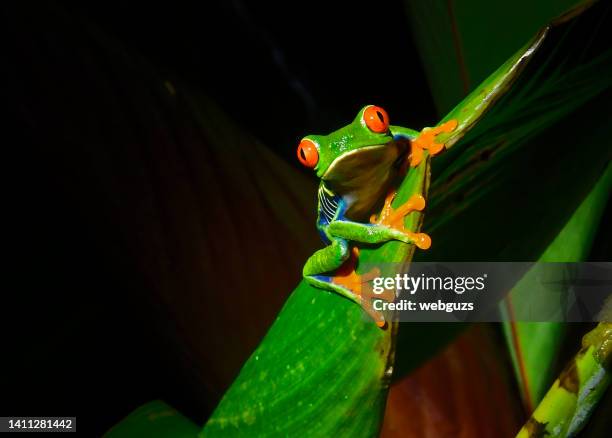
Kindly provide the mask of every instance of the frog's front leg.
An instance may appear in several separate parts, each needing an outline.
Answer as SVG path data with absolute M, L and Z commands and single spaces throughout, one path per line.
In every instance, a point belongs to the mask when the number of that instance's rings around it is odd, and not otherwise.
M 394 191 L 387 196 L 380 216 L 373 215 L 370 219 L 371 224 L 365 224 L 343 220 L 339 220 L 332 222 L 329 226 L 329 232 L 334 235 L 349 240 L 363 243 L 374 244 L 381 243 L 393 240 L 397 240 L 406 243 L 411 243 L 421 249 L 428 249 L 431 245 L 431 239 L 426 233 L 415 233 L 405 228 L 404 223 L 405 216 L 411 212 L 416 211 L 421 211 L 425 206 L 425 199 L 420 195 L 414 195 L 405 203 L 396 209 L 392 208 L 391 203 L 396 195 Z
M 397 208 L 392 208 L 392 203 L 397 193 L 394 191 L 387 195 L 380 215 L 371 215 L 370 222 L 377 225 L 389 228 L 401 236 L 406 236 L 402 239 L 397 239 L 409 243 L 413 243 L 420 249 L 428 249 L 431 245 L 431 238 L 426 233 L 415 233 L 405 228 L 404 221 L 406 215 L 413 211 L 422 211 L 425 206 L 425 200 L 422 195 L 416 194 L 410 197 L 409 200 Z
M 381 312 L 376 311 L 363 293 L 363 285 L 380 275 L 379 269 L 375 269 L 363 275 L 357 274 L 355 270 L 358 262 L 358 248 L 354 247 L 350 249 L 348 240 L 330 235 L 331 244 L 313 254 L 306 263 L 303 270 L 304 279 L 311 285 L 335 292 L 359 304 L 376 322 L 382 328 L 385 324 L 384 317 Z M 396 296 L 391 292 L 378 297 L 376 297 L 391 302 Z

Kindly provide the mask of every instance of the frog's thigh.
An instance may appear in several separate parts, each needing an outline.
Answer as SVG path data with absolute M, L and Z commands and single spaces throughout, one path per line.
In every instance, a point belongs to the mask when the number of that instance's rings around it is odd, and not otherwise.
M 330 245 L 315 252 L 307 261 L 303 269 L 303 276 L 310 276 L 324 273 L 334 271 L 340 267 L 348 258 L 350 253 L 348 243 L 346 240 L 338 238 L 333 238 Z

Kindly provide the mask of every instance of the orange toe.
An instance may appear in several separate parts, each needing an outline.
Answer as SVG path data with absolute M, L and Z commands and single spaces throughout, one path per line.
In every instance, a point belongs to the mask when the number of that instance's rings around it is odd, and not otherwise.
M 453 119 L 432 128 L 424 128 L 416 139 L 413 140 L 411 144 L 410 165 L 415 168 L 423 159 L 423 151 L 426 150 L 433 156 L 438 154 L 444 150 L 445 144 L 436 142 L 436 136 L 443 133 L 449 133 L 453 131 L 457 128 L 458 124 L 457 120 Z

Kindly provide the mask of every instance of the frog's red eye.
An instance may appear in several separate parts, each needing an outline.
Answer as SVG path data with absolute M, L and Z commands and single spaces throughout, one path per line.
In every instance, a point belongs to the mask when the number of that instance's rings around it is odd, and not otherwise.
M 372 105 L 366 108 L 363 115 L 363 118 L 366 125 L 370 130 L 376 133 L 383 133 L 387 131 L 389 127 L 389 119 L 387 114 L 385 110 L 380 107 Z
M 300 162 L 305 166 L 309 168 L 314 168 L 318 162 L 319 158 L 319 154 L 316 146 L 314 142 L 307 139 L 303 139 L 300 143 L 297 149 L 297 155 Z

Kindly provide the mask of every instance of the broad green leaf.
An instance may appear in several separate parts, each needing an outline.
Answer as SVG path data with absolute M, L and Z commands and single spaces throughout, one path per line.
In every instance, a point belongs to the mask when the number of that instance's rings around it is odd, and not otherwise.
M 433 161 L 433 182 L 426 229 L 437 236 L 430 251 L 417 254 L 419 260 L 537 260 L 599 178 L 611 157 L 606 126 L 611 117 L 608 105 L 612 80 L 612 50 L 607 42 L 611 36 L 609 4 L 598 3 L 579 14 L 569 13 L 541 32 L 519 53 L 498 70 L 444 118 L 459 118 L 461 126 L 470 123 L 468 114 L 478 105 L 480 95 L 496 101 L 471 130 L 461 130 L 441 138 L 455 144 L 450 150 Z M 513 84 L 504 94 L 495 85 L 495 77 L 501 85 Z M 568 180 L 576 168 L 581 170 L 581 177 Z M 498 232 L 503 228 L 513 231 Z
M 424 230 L 433 236 L 432 249 L 414 254 L 417 261 L 514 261 L 537 260 L 556 236 L 599 178 L 612 154 L 608 144 L 607 122 L 611 119 L 608 104 L 612 79 L 612 53 L 607 43 L 610 15 L 604 13 L 607 5 L 599 4 L 585 11 L 581 9 L 565 16 L 543 30 L 460 103 L 444 120 L 459 119 L 459 129 L 450 135 L 442 135 L 453 147 L 432 161 L 432 187 Z M 415 367 L 411 354 L 421 332 L 426 332 L 431 324 L 413 328 L 416 334 L 400 332 L 396 369 L 402 374 Z M 575 169 L 581 169 L 581 178 L 569 180 Z M 436 323 L 435 330 L 441 332 L 445 326 Z M 478 122 L 470 129 L 474 118 Z
M 393 334 L 397 328 L 396 322 L 383 331 L 366 317 L 360 307 L 337 294 L 314 288 L 302 281 L 291 295 L 264 339 L 247 362 L 200 434 L 207 437 L 233 435 L 250 436 L 373 436 L 377 434 L 381 424 L 393 361 Z M 375 250 L 361 250 L 360 262 L 408 262 L 415 247 L 391 241 Z M 429 183 L 429 159 L 425 159 L 416 169 L 410 171 L 400 187 L 396 201 L 398 205 L 416 193 L 426 194 Z M 419 229 L 423 215 L 415 212 L 408 216 L 406 224 L 411 229 Z
M 139 407 L 111 429 L 103 436 L 106 438 L 129 438 L 136 437 L 159 438 L 193 438 L 197 436 L 198 428 L 193 422 L 182 415 L 177 411 L 162 401 L 156 400 Z
M 566 330 L 565 324 L 559 323 L 516 322 L 503 324 L 504 333 L 510 354 L 516 378 L 518 383 L 521 396 L 526 412 L 531 413 L 547 390 L 553 375 L 555 361 L 563 341 Z
M 576 185 L 565 190 L 562 198 L 557 188 L 564 183 L 563 173 L 571 174 L 574 168 L 581 168 L 582 182 L 594 181 L 610 158 L 610 148 L 603 147 L 607 141 L 607 133 L 603 129 L 598 136 L 591 132 L 588 139 L 570 135 L 555 140 L 562 128 L 554 123 L 582 105 L 587 97 L 596 97 L 600 104 L 591 104 L 565 123 L 575 123 L 575 129 L 589 131 L 591 123 L 605 125 L 610 118 L 605 106 L 606 99 L 597 96 L 609 87 L 610 69 L 610 50 L 605 45 L 590 56 L 585 55 L 603 38 L 597 31 L 599 26 L 609 26 L 603 21 L 605 5 L 596 5 L 586 16 L 591 16 L 591 25 L 582 17 L 573 27 L 558 25 L 547 31 L 561 45 L 547 46 L 546 39 L 526 67 L 513 92 L 508 93 L 496 108 L 506 109 L 489 114 L 492 130 L 472 142 L 473 154 L 482 153 L 486 160 L 466 158 L 463 170 L 455 161 L 443 172 L 452 180 L 445 187 L 450 187 L 460 196 L 467 192 L 482 211 L 502 212 L 506 217 L 494 213 L 487 217 L 488 224 L 481 221 L 471 222 L 485 226 L 479 231 L 486 235 L 486 225 L 511 226 L 513 222 L 517 230 L 538 228 L 540 232 L 529 235 L 521 233 L 504 243 L 514 249 L 501 253 L 510 259 L 538 259 L 537 248 L 541 247 L 542 261 L 570 261 L 584 259 L 590 247 L 601 211 L 592 211 L 591 222 L 575 222 L 575 229 L 582 229 L 580 233 L 559 232 L 558 243 L 546 248 L 545 242 L 556 238 L 551 231 L 560 226 L 569 206 L 579 204 L 589 189 L 583 186 L 579 195 Z M 563 324 L 517 324 L 509 333 L 514 335 L 511 345 L 511 352 L 528 409 L 541 397 L 550 379 L 554 361 L 563 338 Z M 546 167 L 545 160 L 539 160 L 540 166 L 523 159 L 528 166 L 517 164 L 516 168 L 524 168 L 519 181 L 500 172 L 481 175 L 487 166 L 501 163 L 486 163 L 494 160 L 496 154 L 512 159 L 512 148 L 516 148 L 515 154 L 529 146 L 548 149 L 550 155 L 556 155 L 553 166 Z M 535 224 L 530 215 L 521 216 L 520 212 L 507 209 L 494 198 L 503 198 L 506 205 L 514 205 L 538 218 L 551 218 Z M 574 144 L 579 144 L 588 161 L 583 164 L 575 163 Z M 475 200 L 480 196 L 487 198 L 486 191 L 491 191 L 488 207 Z M 493 246 L 496 242 L 492 233 L 481 240 Z M 468 235 L 479 232 L 472 227 L 463 227 L 463 232 Z M 551 136 L 536 133 L 550 125 Z M 504 177 L 508 178 L 506 192 L 499 188 Z M 489 187 L 478 187 L 478 179 L 482 177 Z M 468 208 L 470 198 L 463 200 L 459 208 Z M 565 172 L 556 164 L 565 159 Z M 435 190 L 432 194 L 432 203 L 438 201 Z M 498 254 L 488 253 L 486 257 L 499 257 L 500 247 Z M 486 129 L 486 120 L 476 127 Z M 522 248 L 518 246 L 522 241 L 530 246 Z M 462 185 L 467 180 L 472 182 L 468 188 Z M 477 238 L 472 241 L 472 248 L 479 243 Z M 521 197 L 520 192 L 529 193 L 528 197 Z M 601 187 L 599 192 L 604 193 L 607 188 Z M 530 206 L 523 200 L 532 200 Z M 536 136 L 536 140 L 529 140 L 530 136 Z M 605 198 L 598 203 L 605 205 Z M 577 127 L 582 120 L 583 128 Z
M 584 207 L 582 219 L 569 219 L 592 189 L 611 157 L 607 129 L 591 130 L 592 126 L 606 126 L 610 121 L 609 111 L 611 67 L 609 41 L 610 15 L 609 6 L 601 2 L 573 21 L 568 21 L 575 13 L 568 14 L 540 33 L 545 39 L 539 42 L 537 37 L 529 44 L 536 49 L 521 67 L 523 71 L 512 88 L 466 137 L 459 140 L 454 150 L 434 161 L 431 209 L 427 223 L 441 230 L 437 233 L 426 227 L 437 239 L 431 253 L 417 254 L 418 260 L 454 259 L 483 260 L 582 260 L 588 253 L 605 198 L 600 200 L 595 212 Z M 521 385 L 528 405 L 539 399 L 550 380 L 550 374 L 564 331 L 561 324 L 516 324 L 511 351 L 519 376 L 528 376 L 529 383 Z M 439 105 L 444 106 L 444 93 L 452 91 L 433 88 Z M 606 196 L 605 177 L 598 184 L 600 196 Z M 481 43 L 482 47 L 498 41 L 494 31 L 491 39 Z M 507 64 L 497 70 L 494 76 L 508 72 Z M 478 100 L 479 89 L 466 98 Z M 462 116 L 456 108 L 447 118 Z M 567 178 L 580 168 L 580 178 Z M 439 62 L 439 58 L 431 57 L 429 63 Z M 500 51 L 488 50 L 495 57 Z M 475 45 L 466 46 L 471 53 Z
M 510 349 L 513 363 L 524 401 L 529 413 L 541 399 L 550 384 L 554 369 L 553 365 L 565 332 L 565 325 L 560 323 L 531 323 L 512 322 L 504 324 L 504 330 Z M 612 189 L 612 166 L 609 165 L 606 171 L 589 194 L 539 259 L 543 262 L 570 262 L 586 260 L 606 205 L 609 200 Z M 510 300 L 502 306 L 512 306 L 512 302 L 521 300 L 522 294 L 529 294 L 529 272 L 525 278 L 519 282 L 510 294 Z

